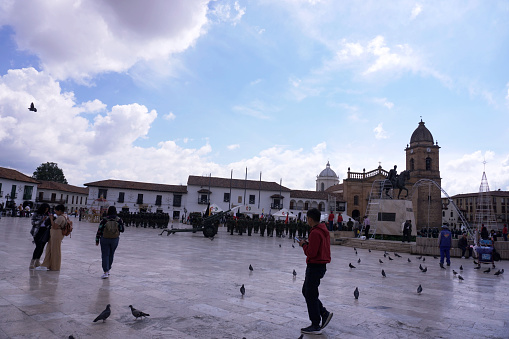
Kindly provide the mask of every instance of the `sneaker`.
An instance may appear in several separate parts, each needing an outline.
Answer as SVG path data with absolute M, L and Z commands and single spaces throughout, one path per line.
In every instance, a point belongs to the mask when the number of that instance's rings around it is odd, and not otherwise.
M 317 326 L 311 325 L 309 326 L 301 329 L 301 333 L 306 334 L 321 334 L 322 332 L 320 326 L 316 325 Z
M 328 324 L 332 318 L 333 314 L 334 313 L 326 311 L 322 316 L 322 322 L 321 329 L 325 328 Z
M 46 267 L 44 266 L 39 266 L 34 268 L 36 269 L 34 270 L 46 271 L 50 270 Z
M 463 259 L 465 259 L 465 256 L 460 257 Z
M 101 276 L 102 279 L 107 279 L 109 276 L 110 275 L 106 272 L 102 274 L 104 275 Z

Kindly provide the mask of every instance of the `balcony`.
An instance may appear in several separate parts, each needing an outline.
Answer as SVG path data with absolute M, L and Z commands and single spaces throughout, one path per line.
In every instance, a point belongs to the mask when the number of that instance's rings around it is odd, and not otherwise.
M 198 204 L 208 204 L 210 201 L 210 199 L 204 199 L 198 198 Z
M 275 203 L 271 204 L 271 209 L 281 209 L 283 208 L 282 204 L 273 204 Z

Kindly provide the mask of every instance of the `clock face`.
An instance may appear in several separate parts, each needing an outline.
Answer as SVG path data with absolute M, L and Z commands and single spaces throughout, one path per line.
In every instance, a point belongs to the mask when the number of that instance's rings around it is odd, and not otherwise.
M 432 150 L 429 148 L 427 148 L 427 152 L 430 152 Z

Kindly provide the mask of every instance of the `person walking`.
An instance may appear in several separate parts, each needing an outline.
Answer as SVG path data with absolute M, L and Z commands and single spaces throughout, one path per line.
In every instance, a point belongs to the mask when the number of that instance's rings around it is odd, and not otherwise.
M 503 237 L 504 241 L 508 241 L 508 231 L 507 224 L 504 224 L 504 226 L 502 232 Z
M 32 228 L 30 232 L 34 238 L 33 242 L 36 246 L 33 252 L 33 255 L 29 266 L 30 270 L 40 266 L 40 257 L 42 256 L 46 243 L 49 241 L 50 237 L 51 222 L 49 218 L 49 212 L 50 206 L 46 203 L 42 203 L 33 215 L 31 220 L 32 224 Z
M 442 230 L 438 238 L 438 242 L 440 249 L 440 267 L 444 268 L 443 263 L 444 265 L 444 255 L 446 258 L 447 266 L 450 266 L 450 250 L 452 243 L 452 239 L 451 232 L 449 231 L 447 223 L 446 223 L 442 226 Z
M 334 215 L 333 211 L 331 210 L 329 215 L 328 218 L 328 229 L 329 231 L 333 231 Z
M 307 306 L 309 318 L 312 323 L 310 326 L 301 329 L 301 333 L 308 334 L 320 334 L 323 328 L 327 326 L 334 314 L 328 311 L 319 299 L 319 293 L 318 288 L 320 284 L 320 280 L 323 278 L 326 271 L 326 264 L 331 263 L 330 240 L 330 235 L 324 223 L 320 223 L 321 212 L 317 209 L 313 208 L 307 211 L 307 222 L 311 228 L 308 239 L 302 239 L 299 243 L 305 253 L 307 266 L 303 285 L 302 289 L 302 293 L 305 298 Z
M 49 244 L 46 248 L 45 258 L 41 266 L 34 268 L 37 270 L 44 270 L 59 271 L 61 266 L 61 245 L 63 237 L 62 230 L 68 221 L 68 220 L 64 214 L 65 206 L 60 204 L 55 207 L 54 211 L 57 216 L 56 218 L 50 213 L 49 217 L 51 224 Z
M 109 278 L 110 272 L 114 258 L 114 254 L 119 242 L 119 236 L 121 232 L 124 232 L 124 225 L 122 219 L 117 216 L 117 212 L 115 206 L 109 206 L 106 217 L 101 220 L 96 236 L 96 246 L 101 245 L 101 249 L 103 274 L 100 278 L 105 279 Z
M 364 235 L 366 239 L 367 240 L 368 240 L 370 227 L 370 220 L 368 216 L 365 216 L 364 219 Z

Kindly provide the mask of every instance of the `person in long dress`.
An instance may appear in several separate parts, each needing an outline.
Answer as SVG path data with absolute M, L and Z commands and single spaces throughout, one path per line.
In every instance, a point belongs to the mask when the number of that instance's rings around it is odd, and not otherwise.
M 44 260 L 41 266 L 37 267 L 36 270 L 44 270 L 59 271 L 61 266 L 61 245 L 63 237 L 62 229 L 66 224 L 67 220 L 64 214 L 65 209 L 64 205 L 57 205 L 54 209 L 54 211 L 57 216 L 56 218 L 50 214 L 51 227 L 50 232 L 50 239 L 49 243 L 46 247 L 46 251 Z

